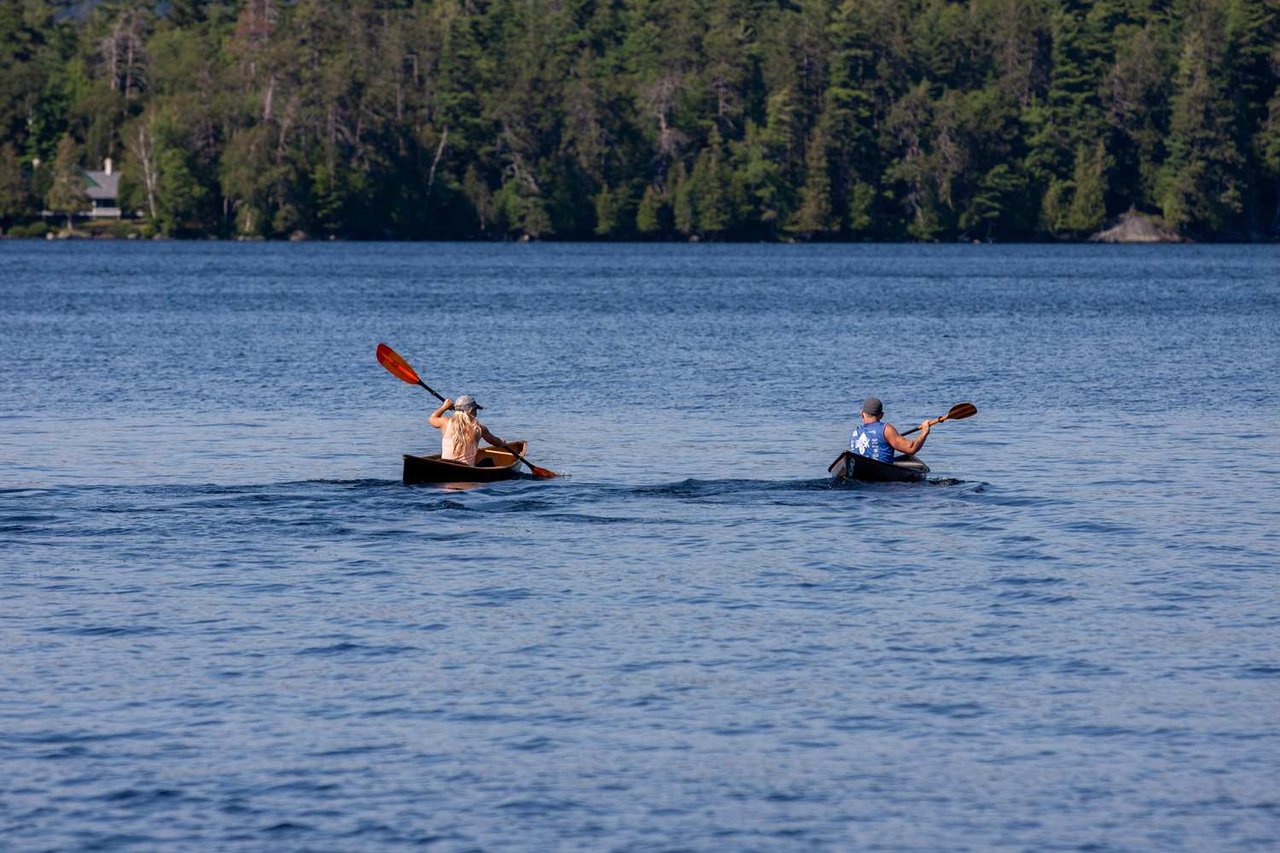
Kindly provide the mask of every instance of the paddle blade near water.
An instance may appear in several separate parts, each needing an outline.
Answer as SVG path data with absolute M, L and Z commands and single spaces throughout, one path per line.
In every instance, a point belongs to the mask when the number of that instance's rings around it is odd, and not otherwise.
M 421 384 L 421 380 L 416 372 L 403 358 L 385 343 L 379 343 L 376 349 L 376 357 L 380 364 L 393 375 L 410 384 Z
M 510 445 L 505 445 L 504 448 L 514 456 L 518 460 L 527 466 L 533 478 L 538 479 L 549 479 L 563 476 L 558 473 L 535 465 L 517 451 L 515 447 Z M 519 444 L 523 445 L 523 441 Z

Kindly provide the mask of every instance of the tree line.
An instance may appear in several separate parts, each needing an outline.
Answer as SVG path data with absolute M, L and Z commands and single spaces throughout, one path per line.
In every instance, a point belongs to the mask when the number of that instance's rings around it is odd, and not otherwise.
M 120 166 L 122 207 L 141 213 L 146 232 L 170 236 L 390 239 L 1017 240 L 1080 239 L 1130 208 L 1156 215 L 1184 236 L 1205 240 L 1274 239 L 1280 228 L 1280 0 L 371 0 L 122 0 L 94 3 L 0 0 L 0 228 L 83 205 L 81 170 L 111 158 Z

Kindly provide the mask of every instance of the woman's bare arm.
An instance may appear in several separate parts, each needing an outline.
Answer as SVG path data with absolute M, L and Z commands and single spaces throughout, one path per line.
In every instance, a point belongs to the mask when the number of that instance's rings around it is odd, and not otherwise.
M 453 404 L 453 399 L 445 399 L 441 404 L 429 417 L 429 424 L 436 428 L 442 429 L 448 424 L 448 419 L 443 416 L 445 412 L 452 408 Z

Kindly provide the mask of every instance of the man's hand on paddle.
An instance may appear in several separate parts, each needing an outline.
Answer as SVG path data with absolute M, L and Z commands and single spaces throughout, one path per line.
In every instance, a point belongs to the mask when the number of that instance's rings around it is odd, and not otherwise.
M 901 454 L 910 456 L 918 452 L 923 445 L 929 433 L 930 427 L 929 421 L 924 421 L 919 428 L 919 434 L 914 440 L 905 438 L 891 424 L 886 424 L 884 432 L 885 440 L 894 450 Z

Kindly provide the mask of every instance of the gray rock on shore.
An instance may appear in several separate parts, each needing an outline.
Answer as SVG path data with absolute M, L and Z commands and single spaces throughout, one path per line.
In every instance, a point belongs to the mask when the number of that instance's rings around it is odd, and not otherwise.
M 1088 242 L 1111 243 L 1178 243 L 1188 241 L 1167 226 L 1161 218 L 1131 210 L 1121 216 L 1113 226 L 1094 234 L 1088 238 Z

